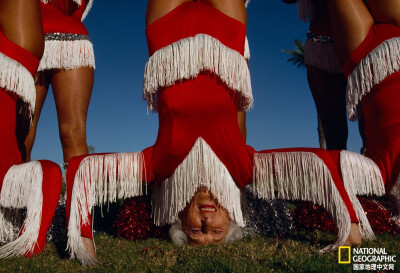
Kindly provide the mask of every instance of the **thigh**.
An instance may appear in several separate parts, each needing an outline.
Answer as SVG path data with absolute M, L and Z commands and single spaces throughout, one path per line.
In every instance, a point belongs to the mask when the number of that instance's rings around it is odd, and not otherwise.
M 243 24 L 247 24 L 247 20 L 245 7 L 244 4 L 244 0 L 201 0 L 198 2 L 206 2 L 210 4 L 225 14 L 243 23 Z
M 9 40 L 31 52 L 40 60 L 44 47 L 44 42 L 43 31 L 40 8 L 40 1 L 36 0 L 0 0 L 0 29 Z
M 54 73 L 52 79 L 52 87 L 56 105 L 59 124 L 78 122 L 84 125 L 86 122 L 87 113 L 93 86 L 94 76 L 94 69 L 87 67 L 82 68 L 67 70 L 59 70 Z
M 146 25 L 148 25 L 152 23 L 165 15 L 177 7 L 186 2 L 192 2 L 192 0 L 149 0 L 146 13 Z
M 367 35 L 371 27 L 374 23 L 374 20 L 363 0 L 328 0 L 328 6 L 329 10 L 332 34 L 335 42 L 335 47 L 342 62 L 360 45 Z
M 400 0 L 364 0 L 367 5 L 377 24 L 378 23 L 386 23 L 395 25 L 400 26 Z

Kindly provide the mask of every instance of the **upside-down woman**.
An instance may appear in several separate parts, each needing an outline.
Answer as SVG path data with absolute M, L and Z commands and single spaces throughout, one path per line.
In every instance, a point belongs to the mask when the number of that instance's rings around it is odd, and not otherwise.
M 29 122 L 32 117 L 35 106 L 35 92 L 33 76 L 37 68 L 43 52 L 43 30 L 41 22 L 39 0 L 0 0 L 0 109 L 1 113 L 0 124 L 0 243 L 8 243 L 0 248 L 0 258 L 21 255 L 29 256 L 43 251 L 46 241 L 46 233 L 50 225 L 59 199 L 61 188 L 61 172 L 59 167 L 53 162 L 41 160 L 23 164 L 18 145 L 17 130 L 21 124 L 17 123 L 17 116 L 20 115 Z M 21 231 L 16 230 L 13 223 L 14 213 L 5 213 L 10 209 L 21 209 L 26 208 L 26 216 Z
M 154 222 L 158 225 L 172 224 L 171 236 L 176 243 L 194 245 L 232 241 L 241 237 L 238 227 L 243 226 L 242 202 L 241 193 L 245 185 L 253 184 L 254 190 L 260 198 L 275 198 L 275 189 L 281 198 L 309 200 L 325 206 L 333 215 L 337 223 L 339 232 L 337 241 L 325 249 L 329 249 L 345 244 L 351 245 L 361 243 L 360 231 L 366 238 L 374 236 L 352 189 L 354 174 L 350 171 L 343 178 L 339 172 L 340 164 L 346 166 L 346 154 L 318 149 L 282 149 L 257 152 L 245 143 L 239 127 L 238 112 L 249 110 L 253 101 L 248 67 L 244 55 L 246 24 L 245 6 L 243 0 L 207 1 L 169 0 L 150 0 L 147 12 L 147 27 L 146 32 L 150 57 L 145 69 L 143 97 L 147 100 L 149 109 L 158 112 L 159 118 L 158 136 L 155 145 L 137 153 L 103 154 L 76 157 L 71 160 L 67 171 L 68 199 L 67 209 L 68 229 L 68 243 L 72 256 L 78 258 L 85 264 L 95 264 L 94 255 L 86 250 L 81 240 L 81 236 L 93 238 L 90 226 L 90 209 L 96 204 L 142 194 L 142 183 L 152 186 L 152 201 Z M 375 188 L 382 189 L 378 181 Z M 273 185 L 276 178 L 277 188 Z

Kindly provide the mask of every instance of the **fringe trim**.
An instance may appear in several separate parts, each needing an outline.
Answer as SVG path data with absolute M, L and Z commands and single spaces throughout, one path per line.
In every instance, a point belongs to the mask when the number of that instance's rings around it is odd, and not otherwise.
M 343 179 L 346 184 L 350 184 L 354 185 L 354 193 L 357 195 L 372 195 L 381 196 L 385 194 L 385 190 L 384 183 L 382 178 L 381 173 L 378 167 L 373 160 L 359 154 L 343 150 L 340 153 L 340 163 Z
M 33 78 L 30 72 L 22 65 L 18 62 L 12 59 L 5 55 L 0 52 L 0 87 L 5 89 L 18 95 L 24 102 L 28 104 L 29 112 L 29 117 L 32 117 L 35 107 L 36 96 L 36 92 Z
M 70 217 L 68 227 L 68 238 L 67 247 L 71 254 L 71 258 L 77 258 L 85 265 L 94 265 L 99 262 L 88 254 L 81 240 L 81 218 L 84 225 L 89 223 L 88 214 L 94 205 L 100 205 L 109 202 L 114 202 L 118 199 L 127 198 L 143 194 L 142 189 L 142 182 L 145 177 L 144 168 L 144 158 L 141 152 L 125 153 L 88 156 L 81 162 L 75 176 L 73 189 L 72 190 Z
M 331 213 L 338 228 L 338 240 L 320 251 L 323 252 L 336 249 L 339 246 L 344 244 L 350 232 L 350 227 L 351 223 L 349 214 L 345 205 L 336 187 L 329 170 L 321 159 L 313 153 L 305 152 L 288 152 L 284 153 L 254 154 L 254 160 L 253 183 L 253 190 L 260 198 L 269 199 L 275 198 L 275 188 L 278 192 L 278 198 L 286 199 L 311 201 L 324 207 Z M 276 178 L 276 184 L 273 182 Z
M 331 73 L 343 73 L 341 64 L 334 47 L 334 43 L 322 43 L 314 42 L 310 40 L 306 39 L 305 44 L 304 52 L 305 62 L 306 65 L 314 67 Z
M 41 165 L 37 160 L 24 164 L 12 166 L 8 171 L 4 179 L 2 190 L 0 196 L 0 206 L 10 208 L 27 208 L 27 213 L 20 236 L 16 239 L 0 248 L 0 258 L 5 258 L 22 255 L 33 252 L 39 233 L 42 215 L 42 208 L 43 200 L 42 187 L 43 173 Z M 7 224 L 4 222 L 4 218 L 0 216 L 0 230 L 7 228 Z M 18 234 L 14 234 L 13 236 L 18 236 Z
M 155 224 L 159 226 L 173 223 L 178 220 L 178 213 L 185 208 L 200 187 L 207 187 L 218 201 L 220 205 L 228 211 L 230 218 L 236 222 L 239 226 L 244 226 L 243 217 L 241 207 L 241 191 L 234 181 L 226 167 L 219 159 L 207 143 L 200 137 L 199 137 L 188 155 L 178 167 L 175 171 L 173 175 L 164 181 L 161 186 L 153 186 L 152 196 L 153 214 Z
M 374 86 L 380 83 L 388 76 L 400 70 L 400 38 L 395 38 L 389 39 L 383 42 L 360 61 L 360 63 L 356 66 L 348 77 L 347 94 L 346 100 L 348 113 L 350 120 L 357 120 L 357 104 L 361 101 L 363 96 L 369 93 Z
M 39 65 L 38 71 L 53 69 L 74 69 L 82 67 L 90 67 L 95 68 L 95 62 L 94 55 L 93 46 L 91 42 L 87 40 L 65 41 L 58 41 L 53 40 L 49 41 L 45 41 L 45 48 L 44 53 Z
M 363 209 L 356 195 L 375 195 L 380 196 L 385 193 L 384 184 L 379 169 L 375 163 L 370 159 L 361 155 L 347 151 L 341 151 L 340 156 L 340 163 L 343 180 L 345 188 L 350 198 L 359 221 L 359 226 L 361 234 L 364 239 L 375 239 L 374 233 Z
M 247 61 L 249 60 L 251 55 L 250 54 L 250 50 L 249 45 L 248 38 L 246 35 L 245 40 L 245 44 L 244 57 Z
M 394 196 L 396 200 L 397 210 L 397 216 L 396 214 L 393 218 L 395 221 L 400 222 L 400 174 L 395 184 L 392 188 L 391 192 L 390 193 Z
M 247 63 L 244 57 L 236 51 L 229 48 L 216 39 L 206 34 L 198 34 L 194 36 L 182 39 L 156 51 L 150 58 L 146 65 L 144 78 L 143 97 L 148 103 L 148 108 L 153 111 L 157 112 L 157 92 L 160 87 L 165 87 L 173 85 L 176 81 L 194 78 L 202 71 L 208 70 L 215 74 L 230 88 L 239 93 L 239 111 L 245 111 L 252 107 L 253 97 L 251 87 L 250 75 Z
M 81 20 L 82 21 L 86 18 L 93 5 L 93 0 L 89 0 L 89 1 L 83 13 Z M 79 0 L 77 1 L 81 1 L 83 0 Z M 73 0 L 75 1 L 77 0 Z
M 300 21 L 301 20 L 305 22 L 313 20 L 315 15 L 315 7 L 313 1 L 314 0 L 297 0 L 298 12 L 298 16 Z

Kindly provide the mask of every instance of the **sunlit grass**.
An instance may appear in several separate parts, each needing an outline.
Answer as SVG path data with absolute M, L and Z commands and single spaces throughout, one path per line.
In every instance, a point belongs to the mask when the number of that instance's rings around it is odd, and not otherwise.
M 95 235 L 100 264 L 94 267 L 88 268 L 82 267 L 77 260 L 61 259 L 58 255 L 55 248 L 51 243 L 47 244 L 45 251 L 40 255 L 29 259 L 19 258 L 0 260 L 0 272 L 352 272 L 352 265 L 338 264 L 338 255 L 337 251 L 321 254 L 318 250 L 334 239 L 334 235 L 320 232 L 306 232 L 302 231 L 292 233 L 283 239 L 256 236 L 251 238 L 246 238 L 236 243 L 201 247 L 177 247 L 167 240 L 151 239 L 135 242 L 116 238 L 105 233 L 99 233 Z M 387 252 L 393 255 L 399 255 L 400 245 L 400 236 L 392 236 L 382 235 L 373 241 L 365 242 L 362 246 L 369 247 L 386 248 Z M 399 269 L 400 265 L 396 263 L 395 268 Z

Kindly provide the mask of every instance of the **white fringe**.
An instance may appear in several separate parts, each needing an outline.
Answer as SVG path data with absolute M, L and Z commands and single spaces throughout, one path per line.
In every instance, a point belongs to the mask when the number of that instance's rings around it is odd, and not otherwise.
M 245 43 L 244 58 L 248 61 L 250 58 L 250 50 L 249 45 L 248 38 L 246 35 L 245 39 Z
M 375 195 L 382 196 L 385 192 L 383 181 L 378 166 L 370 159 L 359 154 L 343 150 L 340 154 L 340 161 L 341 171 L 345 188 L 353 205 L 353 207 L 359 220 L 359 226 L 361 234 L 364 239 L 375 239 L 374 233 L 366 216 L 365 212 L 360 203 L 356 195 Z
M 83 13 L 81 20 L 82 21 L 86 18 L 93 5 L 93 0 L 89 0 L 89 1 Z M 73 0 L 76 1 L 80 1 L 80 2 L 83 0 Z
M 374 161 L 362 155 L 348 151 L 343 150 L 340 154 L 340 164 L 343 178 L 344 182 L 348 181 L 354 185 L 355 195 L 372 195 L 381 196 L 385 194 L 385 190 L 384 183 L 382 178 L 381 173 L 378 167 Z
M 170 224 L 178 220 L 178 213 L 185 208 L 200 187 L 204 187 L 208 188 L 219 203 L 223 207 L 228 211 L 230 218 L 236 222 L 239 226 L 244 226 L 241 205 L 241 191 L 234 181 L 228 170 L 215 154 L 208 144 L 200 137 L 199 137 L 188 155 L 178 167 L 172 176 L 165 180 L 160 187 L 154 186 L 152 193 L 153 216 L 156 225 Z
M 87 252 L 81 240 L 81 219 L 83 224 L 89 224 L 88 213 L 95 205 L 103 204 L 107 202 L 114 202 L 118 199 L 142 195 L 142 179 L 146 176 L 143 172 L 144 160 L 143 156 L 141 152 L 125 153 L 89 156 L 82 160 L 75 176 L 73 189 L 72 190 L 70 217 L 68 227 L 68 241 L 67 248 L 71 253 L 71 258 L 77 257 L 84 265 L 93 265 L 97 263 L 97 260 L 90 256 Z
M 390 193 L 395 197 L 396 201 L 397 211 L 397 215 L 396 215 L 392 218 L 398 222 L 400 222 L 400 174 L 394 185 Z
M 231 89 L 238 92 L 240 96 L 239 111 L 246 111 L 252 106 L 253 98 L 251 87 L 250 75 L 247 63 L 244 57 L 236 51 L 229 48 L 216 39 L 206 34 L 198 34 L 194 36 L 182 39 L 156 51 L 150 58 L 146 65 L 144 78 L 143 97 L 148 103 L 148 108 L 153 111 L 157 111 L 157 92 L 160 87 L 165 87 L 173 85 L 176 81 L 194 78 L 202 71 L 208 70 L 215 74 Z
M 45 42 L 45 48 L 44 53 L 39 65 L 38 71 L 53 69 L 74 69 L 82 67 L 90 67 L 95 68 L 95 63 L 93 47 L 92 43 L 88 40 L 62 41 L 50 40 Z
M 313 153 L 307 152 L 278 152 L 280 153 L 260 154 L 254 154 L 254 161 L 253 190 L 260 198 L 268 199 L 275 198 L 274 190 L 277 188 L 278 194 L 278 198 L 286 199 L 310 201 L 320 205 L 327 209 L 331 214 L 338 228 L 338 240 L 320 251 L 323 252 L 335 249 L 339 246 L 344 244 L 350 232 L 351 220 L 347 208 L 338 191 L 332 178 L 329 170 L 321 159 Z M 276 183 L 274 187 L 274 179 L 276 179 Z
M 374 86 L 382 82 L 386 77 L 400 70 L 400 38 L 395 38 L 389 39 L 383 42 L 366 56 L 361 61 L 354 69 L 348 77 L 347 94 L 346 100 L 348 113 L 350 119 L 353 120 L 357 119 L 357 106 L 363 96 L 369 93 Z
M 334 43 L 324 43 L 314 42 L 306 38 L 304 50 L 304 56 L 305 64 L 331 73 L 343 73 L 341 64 L 337 54 L 334 47 Z
M 42 208 L 43 200 L 42 187 L 43 173 L 41 165 L 37 160 L 24 164 L 12 166 L 8 171 L 3 181 L 3 186 L 0 195 L 0 206 L 10 208 L 27 208 L 26 218 L 24 222 L 21 236 L 0 248 L 0 258 L 6 258 L 21 255 L 32 252 L 35 246 L 39 233 L 42 215 Z M 0 230 L 3 230 L 6 225 L 4 222 L 0 222 Z
M 297 0 L 298 12 L 299 19 L 305 22 L 313 20 L 315 15 L 315 7 L 313 1 L 314 0 Z
M 35 108 L 36 92 L 33 78 L 30 72 L 22 65 L 18 62 L 12 59 L 5 55 L 0 52 L 0 87 L 5 89 L 18 95 L 23 101 L 29 105 L 30 115 L 32 116 Z

